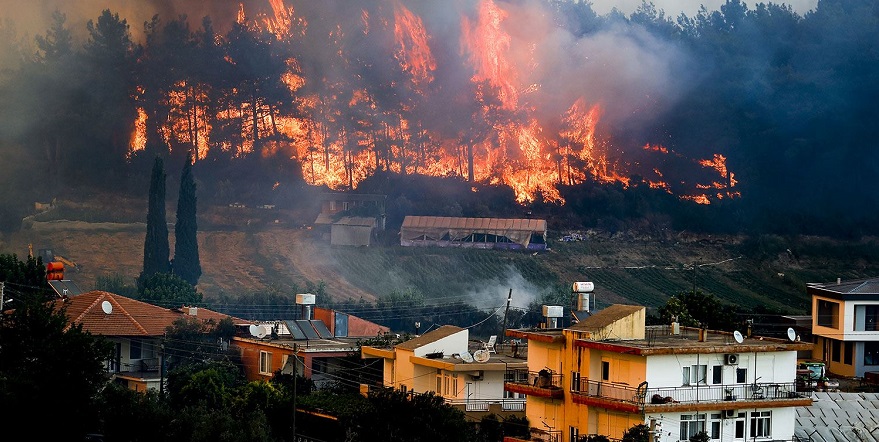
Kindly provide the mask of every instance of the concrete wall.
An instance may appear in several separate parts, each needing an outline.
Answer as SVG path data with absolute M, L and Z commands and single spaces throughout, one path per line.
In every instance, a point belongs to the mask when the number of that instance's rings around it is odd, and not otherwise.
M 459 354 L 468 350 L 469 331 L 465 329 L 453 334 L 424 345 L 415 349 L 414 356 L 425 357 L 428 353 L 441 352 L 445 355 Z

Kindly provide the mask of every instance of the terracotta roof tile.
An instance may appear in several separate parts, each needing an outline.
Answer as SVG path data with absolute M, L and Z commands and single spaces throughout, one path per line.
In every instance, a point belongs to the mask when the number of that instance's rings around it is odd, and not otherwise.
M 83 329 L 96 335 L 119 336 L 161 336 L 167 327 L 171 326 L 176 319 L 187 316 L 188 307 L 181 310 L 162 308 L 151 304 L 103 291 L 93 291 L 61 300 L 55 301 L 55 308 L 67 307 L 66 313 L 71 323 L 82 324 Z M 196 317 L 204 321 L 211 320 L 218 321 L 229 316 L 203 308 L 198 308 Z M 105 300 L 112 308 L 111 313 L 105 313 L 102 306 Z M 244 321 L 237 318 L 231 318 L 237 322 Z

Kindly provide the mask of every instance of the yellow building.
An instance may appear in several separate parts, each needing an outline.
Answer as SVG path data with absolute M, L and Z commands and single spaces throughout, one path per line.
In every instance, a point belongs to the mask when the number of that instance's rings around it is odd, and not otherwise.
M 362 346 L 361 351 L 362 358 L 381 358 L 383 363 L 383 386 L 418 393 L 434 392 L 443 398 L 445 402 L 466 412 L 469 418 L 476 420 L 489 413 L 504 415 L 512 414 L 523 415 L 525 400 L 523 396 L 504 392 L 507 371 L 526 368 L 526 360 L 499 354 L 489 343 L 469 342 L 469 330 L 454 326 L 445 325 L 423 335 L 388 348 Z
M 554 442 L 575 441 L 593 433 L 619 439 L 626 430 L 637 424 L 650 425 L 658 442 L 687 440 L 698 431 L 704 431 L 714 440 L 732 441 L 759 440 L 792 440 L 795 421 L 794 407 L 811 404 L 811 400 L 795 390 L 796 351 L 810 348 L 811 344 L 769 338 L 739 337 L 729 333 L 679 327 L 675 324 L 646 327 L 644 306 L 613 305 L 566 329 L 510 330 L 506 335 L 528 341 L 528 368 L 508 377 L 505 390 L 527 395 L 526 412 L 535 438 Z
M 838 280 L 834 283 L 812 283 L 807 286 L 807 293 L 812 297 L 812 333 L 815 340 L 813 358 L 826 362 L 829 372 L 843 376 L 863 376 L 866 372 L 879 371 L 879 278 L 844 281 Z

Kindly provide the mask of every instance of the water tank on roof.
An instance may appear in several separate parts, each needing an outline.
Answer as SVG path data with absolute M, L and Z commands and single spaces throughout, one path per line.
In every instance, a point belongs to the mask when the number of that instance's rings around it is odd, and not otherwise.
M 543 305 L 542 308 L 543 316 L 549 318 L 559 318 L 563 316 L 563 307 L 561 306 Z
M 296 305 L 314 305 L 316 300 L 315 294 L 296 294 Z
M 594 282 L 574 282 L 572 286 L 572 292 L 577 293 L 589 293 L 594 291 Z

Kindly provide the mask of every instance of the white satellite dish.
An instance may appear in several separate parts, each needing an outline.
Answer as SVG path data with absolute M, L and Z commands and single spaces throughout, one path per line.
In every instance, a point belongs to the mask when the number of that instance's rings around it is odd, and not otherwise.
M 108 315 L 112 313 L 112 308 L 113 310 L 112 304 L 108 301 L 106 300 L 101 303 L 101 307 L 104 313 Z
M 253 324 L 249 326 L 249 331 L 252 336 L 257 337 L 261 337 L 260 334 L 263 333 L 262 328 L 261 326 L 255 325 L 254 326 Z
M 465 351 L 459 355 L 464 362 L 468 363 L 472 363 L 474 360 L 473 356 L 468 352 L 470 351 Z
M 734 339 L 735 339 L 737 343 L 741 344 L 743 341 L 743 335 L 737 330 L 733 332 Z
M 797 334 L 793 328 L 789 327 L 787 330 L 787 335 L 790 341 L 796 341 Z
M 473 359 L 477 362 L 482 363 L 486 362 L 490 359 L 490 355 L 488 351 L 484 350 L 477 350 L 473 355 Z

